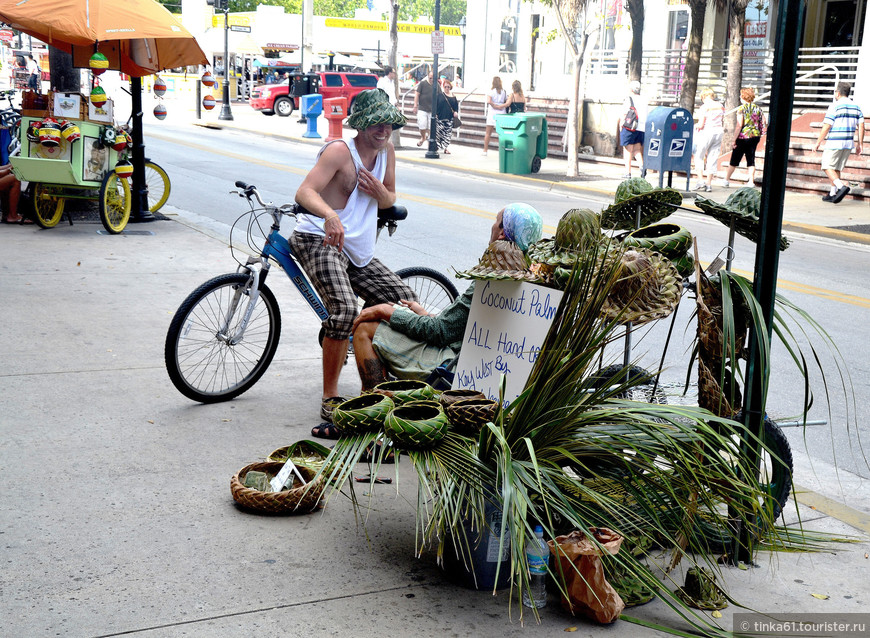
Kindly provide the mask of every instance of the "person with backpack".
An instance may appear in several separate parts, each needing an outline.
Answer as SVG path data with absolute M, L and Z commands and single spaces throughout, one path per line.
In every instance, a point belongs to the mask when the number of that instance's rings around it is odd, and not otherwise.
M 641 86 L 639 81 L 632 81 L 629 86 L 630 92 L 623 105 L 622 111 L 623 115 L 619 122 L 619 142 L 623 149 L 623 155 L 625 163 L 625 173 L 621 178 L 626 179 L 631 178 L 632 159 L 637 155 L 642 177 L 646 177 L 646 171 L 643 159 L 644 130 L 648 107 L 648 103 L 640 94 Z

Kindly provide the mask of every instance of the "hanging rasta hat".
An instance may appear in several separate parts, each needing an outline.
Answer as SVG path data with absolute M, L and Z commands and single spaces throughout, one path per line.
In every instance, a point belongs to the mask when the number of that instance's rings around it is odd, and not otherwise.
M 658 253 L 642 248 L 632 248 L 623 252 L 619 258 L 619 278 L 612 291 L 602 306 L 601 311 L 605 318 L 612 320 L 618 318 L 621 323 L 631 322 L 638 325 L 669 316 L 677 306 L 680 300 L 682 285 L 681 278 L 672 262 Z
M 406 125 L 407 120 L 396 107 L 390 103 L 388 95 L 381 89 L 372 89 L 360 92 L 354 100 L 351 113 L 347 120 L 347 124 L 354 129 L 361 130 L 380 124 L 391 124 L 394 130 Z
M 679 191 L 669 188 L 653 188 L 651 184 L 642 178 L 633 178 L 624 181 L 618 186 L 615 195 L 615 203 L 604 210 L 601 215 L 601 227 L 607 229 L 634 230 L 637 226 L 638 208 L 640 208 L 640 226 L 646 226 L 657 222 L 674 212 L 675 206 L 679 206 L 682 202 L 682 196 Z
M 470 279 L 497 280 L 533 280 L 533 275 L 528 271 L 529 262 L 522 250 L 513 242 L 505 240 L 496 240 L 489 245 L 477 265 L 466 271 L 456 273 L 457 278 Z
M 759 218 L 761 199 L 761 192 L 749 186 L 738 189 L 727 198 L 724 204 L 719 203 L 711 199 L 699 196 L 695 200 L 695 204 L 703 212 L 729 227 L 733 218 L 735 231 L 754 242 L 758 243 L 760 232 L 760 223 Z M 781 236 L 779 242 L 779 250 L 784 250 L 791 244 L 786 236 Z

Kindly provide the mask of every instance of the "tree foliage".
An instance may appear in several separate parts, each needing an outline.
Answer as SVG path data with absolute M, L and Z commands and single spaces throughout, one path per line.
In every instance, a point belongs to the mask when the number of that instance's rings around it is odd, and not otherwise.
M 421 17 L 428 18 L 434 22 L 435 6 L 435 0 L 399 0 L 399 20 L 406 21 L 414 21 Z M 462 17 L 466 15 L 467 5 L 467 0 L 441 0 L 440 7 L 440 24 L 451 25 L 457 25 Z

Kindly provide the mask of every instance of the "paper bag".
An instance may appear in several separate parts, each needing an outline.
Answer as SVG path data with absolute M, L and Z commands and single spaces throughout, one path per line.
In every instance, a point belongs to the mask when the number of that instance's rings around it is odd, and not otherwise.
M 554 574 L 563 576 L 567 595 L 562 595 L 562 605 L 565 610 L 574 615 L 579 612 L 600 623 L 605 624 L 615 621 L 626 606 L 611 584 L 607 582 L 600 556 L 601 550 L 583 532 L 575 531 L 567 535 L 558 537 L 548 542 L 551 552 L 559 562 Z M 606 551 L 613 555 L 618 553 L 623 538 L 608 528 L 590 528 L 590 532 Z

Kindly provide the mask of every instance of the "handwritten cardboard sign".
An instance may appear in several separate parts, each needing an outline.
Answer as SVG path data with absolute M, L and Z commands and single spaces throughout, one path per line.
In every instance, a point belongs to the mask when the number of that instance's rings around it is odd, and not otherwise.
M 553 320 L 562 297 L 561 291 L 526 282 L 512 281 L 480 281 L 476 282 L 468 320 L 452 388 L 457 389 L 472 389 L 482 392 L 491 399 L 498 400 L 502 373 L 506 376 L 505 406 L 521 393 Z

